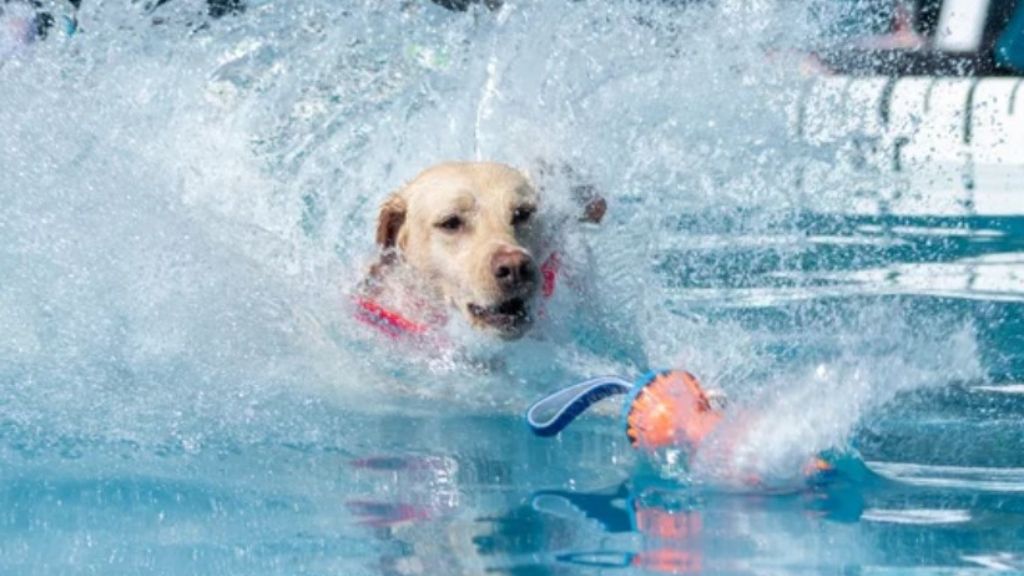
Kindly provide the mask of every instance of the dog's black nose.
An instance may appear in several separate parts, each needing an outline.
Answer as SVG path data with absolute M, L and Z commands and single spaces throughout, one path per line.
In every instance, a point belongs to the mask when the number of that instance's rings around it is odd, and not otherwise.
M 530 256 L 519 250 L 501 249 L 492 256 L 491 269 L 500 288 L 507 290 L 513 289 L 534 280 L 535 273 L 533 260 Z

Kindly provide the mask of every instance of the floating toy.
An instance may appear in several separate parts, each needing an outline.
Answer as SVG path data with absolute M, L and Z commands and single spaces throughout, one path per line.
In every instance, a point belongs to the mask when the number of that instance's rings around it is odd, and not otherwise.
M 646 373 L 634 382 L 615 376 L 599 377 L 564 388 L 549 395 L 530 406 L 526 413 L 527 422 L 534 433 L 540 436 L 555 436 L 595 403 L 611 396 L 626 394 L 628 398 L 624 406 L 622 419 L 625 431 L 633 446 L 649 453 L 664 449 L 680 450 L 688 462 L 708 436 L 712 434 L 723 419 L 724 396 L 708 394 L 694 375 L 681 369 Z M 803 478 L 814 483 L 829 480 L 836 475 L 837 466 L 853 471 L 863 467 L 858 457 L 850 452 L 827 451 L 809 459 L 802 472 Z M 764 486 L 764 481 L 754 476 L 744 476 L 743 483 L 752 486 Z M 718 449 L 728 449 L 728 441 Z M 863 476 L 859 471 L 854 476 Z
M 715 407 L 695 376 L 688 372 L 679 370 L 646 373 L 634 383 L 616 376 L 598 377 L 560 390 L 534 403 L 526 412 L 527 421 L 534 433 L 541 436 L 552 436 L 558 433 L 593 404 L 613 395 L 628 394 L 628 400 L 624 406 L 623 419 L 627 435 L 634 446 L 649 451 L 670 447 L 679 447 L 692 451 L 712 432 L 722 418 L 722 412 Z

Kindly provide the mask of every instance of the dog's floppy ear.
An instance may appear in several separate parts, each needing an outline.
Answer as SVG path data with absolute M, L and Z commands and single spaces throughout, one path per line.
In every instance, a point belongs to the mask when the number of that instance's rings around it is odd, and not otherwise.
M 398 193 L 394 193 L 382 204 L 380 210 L 378 218 L 378 225 L 376 235 L 376 241 L 379 246 L 385 250 L 394 248 L 396 244 L 399 232 L 406 218 L 406 202 Z

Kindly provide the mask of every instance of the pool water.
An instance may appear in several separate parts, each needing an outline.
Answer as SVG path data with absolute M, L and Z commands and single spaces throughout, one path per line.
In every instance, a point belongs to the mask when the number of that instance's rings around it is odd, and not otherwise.
M 7 574 L 165 574 L 962 573 L 1024 570 L 1024 202 L 1004 190 L 998 211 L 953 201 L 926 215 L 891 200 L 946 186 L 942 153 L 908 183 L 886 163 L 850 163 L 843 142 L 794 136 L 792 103 L 808 79 L 784 49 L 765 60 L 765 46 L 797 47 L 817 39 L 823 5 L 780 3 L 517 2 L 498 13 L 451 14 L 431 5 L 253 1 L 243 16 L 207 22 L 202 3 L 168 3 L 156 11 L 103 4 L 82 7 L 79 35 L 26 47 L 0 65 L 0 444 L 0 568 Z M 373 211 L 384 195 L 425 166 L 447 158 L 488 158 L 534 167 L 539 159 L 570 165 L 610 200 L 606 223 L 567 232 L 565 255 L 593 289 L 584 303 L 564 289 L 530 337 L 504 345 L 453 329 L 458 345 L 443 350 L 389 342 L 355 320 L 347 297 L 372 259 Z M 684 367 L 729 396 L 730 409 L 759 415 L 757 428 L 736 427 L 742 462 L 686 471 L 634 451 L 616 420 L 617 406 L 581 418 L 555 439 L 534 437 L 521 416 L 527 405 L 547 392 L 595 374 L 635 375 L 661 367 Z M 818 485 L 790 481 L 806 458 L 829 448 L 855 449 L 867 466 Z M 771 491 L 735 481 L 737 469 L 775 482 Z M 553 206 L 565 200 L 567 183 L 554 180 L 545 191 Z M 825 190 L 805 186 L 823 166 L 831 173 Z

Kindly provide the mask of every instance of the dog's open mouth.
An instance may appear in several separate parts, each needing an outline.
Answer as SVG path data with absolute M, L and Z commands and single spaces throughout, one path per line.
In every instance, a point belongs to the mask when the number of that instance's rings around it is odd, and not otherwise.
M 527 301 L 522 298 L 516 297 L 491 307 L 484 307 L 470 303 L 467 307 L 470 314 L 478 320 L 498 330 L 504 335 L 518 335 L 529 325 L 532 319 L 529 313 L 529 307 Z

